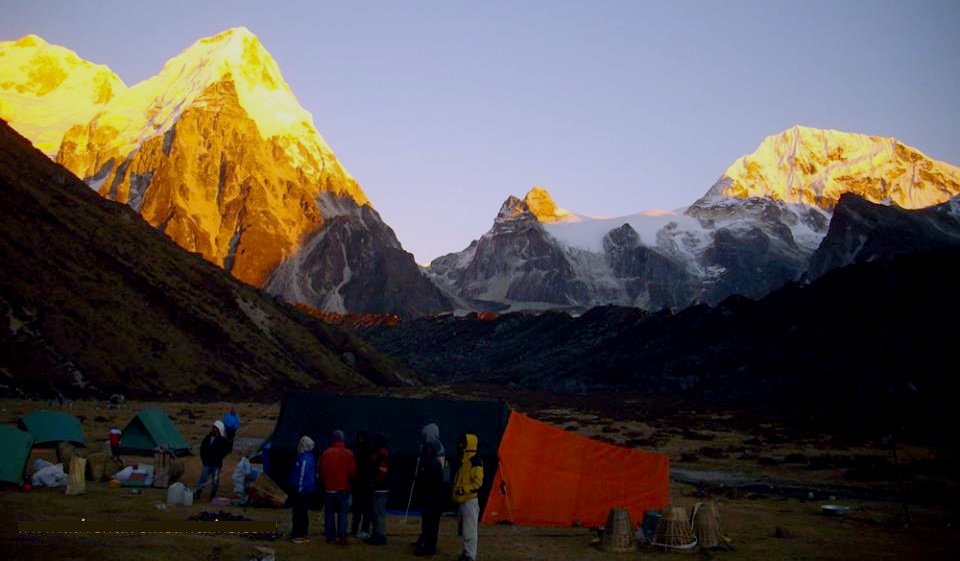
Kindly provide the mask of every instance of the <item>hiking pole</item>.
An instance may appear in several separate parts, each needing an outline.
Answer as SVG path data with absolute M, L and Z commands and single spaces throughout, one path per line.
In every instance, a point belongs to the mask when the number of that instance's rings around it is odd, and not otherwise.
M 412 478 L 411 488 L 409 496 L 406 510 L 401 522 L 402 524 L 406 524 L 409 513 L 412 503 L 412 499 L 414 491 L 416 480 L 416 476 L 419 471 L 420 457 L 418 454 L 413 480 Z

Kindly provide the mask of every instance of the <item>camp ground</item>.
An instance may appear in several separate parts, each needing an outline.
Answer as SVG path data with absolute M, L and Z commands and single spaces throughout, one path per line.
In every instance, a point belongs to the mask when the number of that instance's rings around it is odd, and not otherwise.
M 207 495 L 190 505 L 170 503 L 170 488 L 113 483 L 115 479 L 88 478 L 85 494 L 69 495 L 65 486 L 32 488 L 17 483 L 36 458 L 56 459 L 54 447 L 33 447 L 31 434 L 16 427 L 37 405 L 27 400 L 0 400 L 0 448 L 0 527 L 13 528 L 22 520 L 76 521 L 79 514 L 98 520 L 177 522 L 223 513 L 277 524 L 281 538 L 260 540 L 244 536 L 204 535 L 121 537 L 62 537 L 55 541 L 19 537 L 14 531 L 0 533 L 0 558 L 34 561 L 55 557 L 109 561 L 139 558 L 177 561 L 188 559 L 251 559 L 265 547 L 285 561 L 332 558 L 381 561 L 409 559 L 421 525 L 415 501 L 408 517 L 404 514 L 422 423 L 436 421 L 451 456 L 460 432 L 476 431 L 491 443 L 483 448 L 500 463 L 485 462 L 488 488 L 480 533 L 480 559 L 503 561 L 538 559 L 598 561 L 676 557 L 650 544 L 618 554 L 634 545 L 605 539 L 630 522 L 635 532 L 647 518 L 642 505 L 666 492 L 667 506 L 652 508 L 677 525 L 704 512 L 703 501 L 714 501 L 719 510 L 719 530 L 736 549 L 709 550 L 704 558 L 727 560 L 895 558 L 955 559 L 958 540 L 950 486 L 933 488 L 910 504 L 911 526 L 894 523 L 902 513 L 895 482 L 842 480 L 842 472 L 812 468 L 823 460 L 854 462 L 863 457 L 880 470 L 877 452 L 869 442 L 845 441 L 837 448 L 835 435 L 815 432 L 791 433 L 777 420 L 757 421 L 702 407 L 667 409 L 655 400 L 625 396 L 587 406 L 578 401 L 509 392 L 484 394 L 511 399 L 512 410 L 502 401 L 444 393 L 445 399 L 428 399 L 412 390 L 407 397 L 353 401 L 349 396 L 293 393 L 283 402 L 191 403 L 130 403 L 130 409 L 110 408 L 101 403 L 77 401 L 66 411 L 81 419 L 88 445 L 76 451 L 91 459 L 104 450 L 96 444 L 113 427 L 127 428 L 142 411 L 161 408 L 186 442 L 195 446 L 210 429 L 209 423 L 235 406 L 242 419 L 241 435 L 248 443 L 225 459 L 220 495 L 231 504 L 213 504 Z M 408 454 L 413 463 L 393 464 L 395 478 L 387 524 L 388 545 L 378 548 L 354 539 L 346 550 L 324 543 L 322 512 L 310 517 L 310 545 L 289 543 L 290 510 L 246 502 L 235 494 L 231 476 L 253 442 L 268 438 L 282 450 L 282 436 L 299 432 L 290 422 L 314 424 L 322 449 L 332 429 L 341 428 L 351 436 L 362 426 L 391 434 L 396 455 Z M 937 449 L 902 448 L 897 456 L 919 474 L 904 484 L 918 494 L 935 474 Z M 441 522 L 438 560 L 458 556 L 457 518 L 445 515 Z M 174 481 L 193 488 L 200 474 L 199 456 L 182 456 L 184 474 Z M 147 455 L 123 455 L 124 468 L 157 462 L 151 450 Z M 380 410 L 402 411 L 383 425 L 370 426 Z M 824 515 L 820 506 L 834 504 L 850 508 L 842 514 Z M 659 475 L 670 465 L 670 484 Z M 276 482 L 284 484 L 287 479 L 280 469 Z M 473 424 L 465 413 L 487 422 Z M 682 516 L 674 515 L 676 505 L 686 509 Z M 795 463 L 805 454 L 808 464 Z
M 449 459 L 455 458 L 457 438 L 463 433 L 477 433 L 487 476 L 480 494 L 484 522 L 544 526 L 602 526 L 612 508 L 625 508 L 638 521 L 646 510 L 663 508 L 669 500 L 669 460 L 668 456 L 615 446 L 565 431 L 511 410 L 503 401 L 467 401 L 361 396 L 342 396 L 303 392 L 290 394 L 285 399 L 263 463 L 269 475 L 280 484 L 286 482 L 298 439 L 306 434 L 325 447 L 333 430 L 342 429 L 349 437 L 362 430 L 383 433 L 390 438 L 392 474 L 388 507 L 399 511 L 408 505 L 420 442 L 421 427 L 436 422 Z

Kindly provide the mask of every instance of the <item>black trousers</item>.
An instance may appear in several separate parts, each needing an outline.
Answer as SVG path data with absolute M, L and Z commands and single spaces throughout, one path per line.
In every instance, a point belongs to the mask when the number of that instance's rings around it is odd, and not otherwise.
M 291 496 L 292 518 L 292 527 L 291 538 L 304 537 L 308 535 L 309 519 L 309 510 L 311 503 L 311 496 L 306 493 L 295 493 Z
M 422 504 L 421 523 L 421 530 L 420 547 L 427 551 L 435 551 L 438 539 L 439 528 L 442 511 L 442 503 L 439 501 L 429 501 Z
M 351 534 L 355 535 L 361 530 L 365 532 L 369 532 L 371 522 L 372 500 L 371 492 L 366 489 L 358 490 L 353 491 Z

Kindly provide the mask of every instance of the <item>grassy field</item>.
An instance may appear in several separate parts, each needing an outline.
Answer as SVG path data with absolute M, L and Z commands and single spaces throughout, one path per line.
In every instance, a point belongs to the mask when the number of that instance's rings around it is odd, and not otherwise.
M 953 450 L 924 446 L 900 446 L 898 460 L 907 475 L 904 483 L 882 478 L 890 471 L 878 460 L 891 455 L 870 441 L 854 442 L 829 434 L 797 431 L 770 419 L 742 419 L 735 413 L 691 409 L 689 405 L 638 403 L 620 396 L 617 407 L 607 407 L 531 395 L 513 398 L 514 405 L 534 416 L 574 431 L 615 442 L 670 453 L 673 467 L 686 473 L 711 475 L 698 484 L 671 483 L 671 502 L 689 508 L 706 497 L 719 501 L 722 532 L 733 540 L 734 551 L 701 552 L 707 558 L 729 560 L 811 559 L 960 559 L 957 502 L 957 472 L 936 468 L 955 465 Z M 193 560 L 245 560 L 256 545 L 277 549 L 277 559 L 411 559 L 411 543 L 419 533 L 419 519 L 388 518 L 388 546 L 376 547 L 357 542 L 345 547 L 324 544 L 320 513 L 311 515 L 312 544 L 296 545 L 283 540 L 256 540 L 236 535 L 149 535 L 17 536 L 16 522 L 34 520 L 138 520 L 179 521 L 205 510 L 223 510 L 256 520 L 275 521 L 285 533 L 290 528 L 289 510 L 236 507 L 214 507 L 207 503 L 161 509 L 167 491 L 147 488 L 137 495 L 130 489 L 89 482 L 86 495 L 65 496 L 62 489 L 0 492 L 0 559 Z M 253 439 L 267 437 L 279 411 L 279 404 L 132 403 L 116 410 L 94 402 L 73 403 L 68 410 L 82 418 L 89 441 L 103 440 L 110 426 L 123 426 L 141 408 L 159 404 L 169 413 L 188 441 L 196 445 L 213 420 L 234 404 L 245 423 L 239 437 Z M 605 552 L 592 544 L 596 534 L 584 528 L 524 528 L 508 526 L 480 526 L 480 558 L 489 560 L 662 558 L 668 554 L 642 548 L 636 555 Z M 13 423 L 25 412 L 52 407 L 39 402 L 0 400 L 0 422 Z M 442 521 L 439 559 L 455 559 L 459 553 L 454 517 Z M 838 502 L 852 508 L 846 517 L 824 517 L 818 508 L 825 502 Z M 904 528 L 899 494 L 902 487 L 918 498 L 909 504 L 910 526 Z M 199 472 L 199 458 L 188 457 L 183 481 L 192 487 Z M 227 459 L 220 487 L 230 493 L 229 475 L 240 454 L 234 453 Z M 760 482 L 766 485 L 730 485 L 724 475 Z M 809 489 L 815 496 L 791 494 L 782 490 Z M 54 452 L 40 449 L 33 455 L 52 458 Z M 127 463 L 146 459 L 129 457 Z

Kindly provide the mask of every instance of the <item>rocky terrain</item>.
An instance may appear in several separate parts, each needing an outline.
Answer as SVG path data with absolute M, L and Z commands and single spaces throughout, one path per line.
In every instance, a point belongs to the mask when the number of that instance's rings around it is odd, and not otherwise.
M 271 398 L 291 387 L 352 388 L 416 384 L 414 374 L 385 358 L 355 337 L 298 311 L 227 275 L 224 271 L 173 243 L 126 205 L 103 199 L 68 171 L 48 159 L 8 126 L 0 121 L 0 279 L 0 389 L 4 394 L 51 395 L 109 395 L 112 391 L 134 396 L 185 396 L 209 398 L 226 395 Z
M 960 245 L 906 254 L 888 259 L 860 263 L 830 271 L 808 285 L 792 283 L 758 300 L 733 295 L 714 306 L 700 304 L 675 313 L 666 310 L 653 313 L 634 308 L 602 306 L 577 316 L 559 312 L 492 314 L 423 318 L 390 326 L 368 326 L 358 329 L 365 339 L 424 375 L 445 383 L 484 383 L 572 392 L 604 390 L 636 391 L 654 395 L 680 395 L 727 402 L 766 403 L 789 410 L 837 409 L 848 412 L 853 423 L 869 423 L 892 407 L 917 407 L 931 424 L 944 420 L 950 408 L 944 390 L 952 384 L 953 363 L 950 337 L 960 309 L 948 271 L 960 266 Z M 841 207 L 877 206 L 855 198 L 841 200 Z

